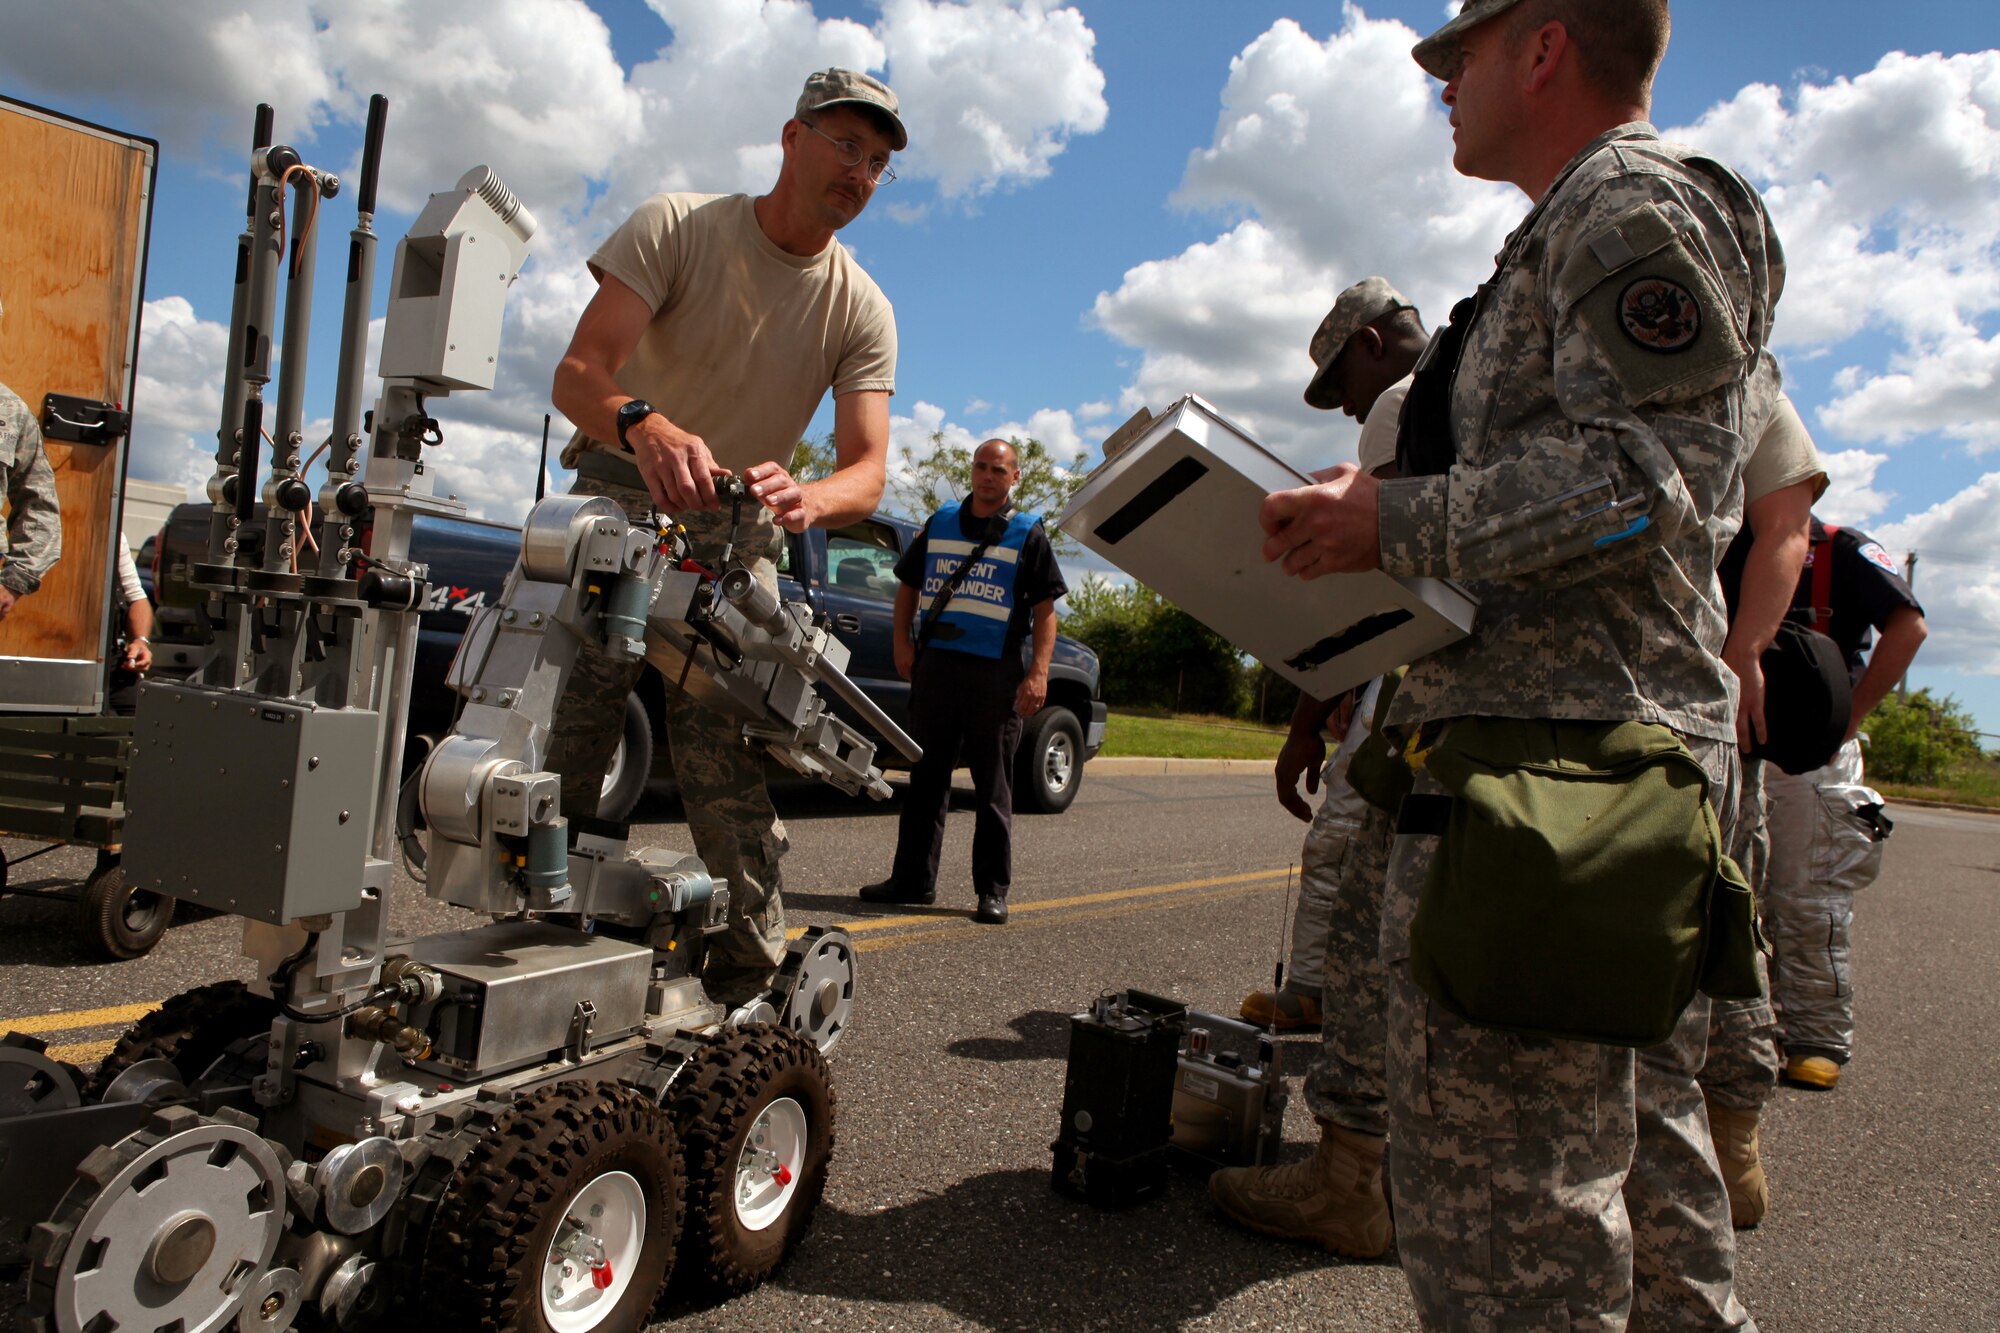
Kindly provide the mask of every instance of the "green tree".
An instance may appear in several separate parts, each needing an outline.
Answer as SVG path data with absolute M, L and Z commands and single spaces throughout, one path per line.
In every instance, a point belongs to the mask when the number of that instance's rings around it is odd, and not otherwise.
M 834 447 L 834 436 L 830 433 L 818 441 L 803 437 L 796 447 L 788 469 L 795 480 L 803 481 L 820 480 L 831 475 L 835 468 L 837 459 Z
M 1939 785 L 1955 765 L 1981 756 L 1973 716 L 1951 696 L 1935 697 L 1925 688 L 1903 696 L 1891 693 L 1869 714 L 1861 729 L 1869 735 L 1867 762 L 1869 776 L 1883 781 L 1925 786 Z
M 1085 577 L 1069 592 L 1062 631 L 1090 646 L 1100 656 L 1102 695 L 1112 706 L 1154 708 L 1171 711 L 1242 716 L 1253 707 L 1242 659 L 1233 645 L 1146 586 L 1137 583 L 1115 584 L 1099 577 Z
M 1012 495 L 1018 509 L 1043 515 L 1052 547 L 1059 553 L 1075 551 L 1075 543 L 1052 523 L 1085 479 L 1087 454 L 1080 450 L 1065 462 L 1037 438 L 1009 437 L 1022 471 Z M 896 505 L 908 515 L 920 521 L 944 505 L 969 494 L 973 449 L 947 441 L 942 430 L 931 434 L 929 454 L 908 460 L 905 474 L 891 482 Z

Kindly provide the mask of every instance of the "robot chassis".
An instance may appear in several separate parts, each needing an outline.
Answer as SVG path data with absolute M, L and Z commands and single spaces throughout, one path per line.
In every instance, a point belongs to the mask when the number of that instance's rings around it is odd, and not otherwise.
M 25 1268 L 28 1325 L 58 1333 L 281 1333 L 295 1322 L 347 1330 L 372 1326 L 396 1303 L 437 1326 L 577 1333 L 642 1327 L 675 1267 L 697 1287 L 731 1293 L 761 1282 L 797 1244 L 820 1198 L 832 1146 L 834 1098 L 825 1059 L 852 1017 L 853 944 L 842 931 L 815 928 L 791 943 L 774 987 L 732 1012 L 708 998 L 699 979 L 707 938 L 726 927 L 728 891 L 692 854 L 627 845 L 625 828 L 561 815 L 560 776 L 543 768 L 556 706 L 586 641 L 615 656 L 642 657 L 784 764 L 850 792 L 888 793 L 868 740 L 827 709 L 814 685 L 836 692 L 913 760 L 917 748 L 842 675 L 847 653 L 803 604 L 787 604 L 739 564 L 700 568 L 677 528 L 637 525 L 605 498 L 550 497 L 532 511 L 502 601 L 469 628 L 451 676 L 465 702 L 454 730 L 404 785 L 402 743 L 424 570 L 406 559 L 413 516 L 464 509 L 431 494 L 420 451 L 441 439 L 425 398 L 492 385 L 502 309 L 536 223 L 488 167 L 476 168 L 424 209 L 397 251 L 375 411 L 359 412 L 375 241 L 371 226 L 386 100 L 372 101 L 348 272 L 327 481 L 313 495 L 299 458 L 317 207 L 340 183 L 272 141 L 270 107 L 258 108 L 248 220 L 240 240 L 208 562 L 193 572 L 208 601 L 218 650 L 197 679 L 143 689 L 130 785 L 127 873 L 146 888 L 238 915 L 258 980 L 198 987 L 140 1020 L 90 1078 L 17 1033 L 0 1042 L 0 1270 Z M 415 797 L 430 826 L 427 893 L 494 919 L 474 929 L 396 941 L 386 927 L 398 815 Z M 288 268 L 283 357 L 272 427 L 263 422 L 279 266 Z M 258 489 L 259 443 L 269 439 L 271 474 Z

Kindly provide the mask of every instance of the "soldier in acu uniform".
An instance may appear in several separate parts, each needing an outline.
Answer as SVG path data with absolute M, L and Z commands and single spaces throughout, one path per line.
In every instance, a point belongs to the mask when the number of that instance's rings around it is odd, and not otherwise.
M 1345 710 L 1302 696 L 1275 771 L 1279 802 L 1310 825 L 1300 859 L 1300 895 L 1285 987 L 1248 996 L 1240 1010 L 1246 1019 L 1285 1030 L 1309 1025 L 1291 1015 L 1311 1014 L 1321 1029 L 1322 1047 L 1303 1078 L 1303 1093 L 1321 1134 L 1313 1157 L 1281 1166 L 1224 1168 L 1210 1177 L 1210 1196 L 1231 1220 L 1267 1235 L 1319 1244 L 1332 1253 L 1365 1260 L 1386 1253 L 1393 1235 L 1381 1171 L 1389 1124 L 1384 1075 L 1385 977 L 1379 945 L 1384 876 L 1394 833 L 1393 813 L 1376 807 L 1349 782 L 1351 764 L 1371 734 L 1383 682 L 1371 680 Z M 1357 447 L 1358 465 L 1380 476 L 1394 476 L 1397 424 L 1413 367 L 1427 343 L 1419 314 L 1385 278 L 1370 277 L 1342 292 L 1310 341 L 1315 373 L 1303 396 L 1311 407 L 1341 410 L 1364 422 Z M 1325 793 L 1316 815 L 1296 790 L 1302 775 L 1310 792 L 1316 774 Z M 1341 741 L 1328 760 L 1320 728 L 1338 717 Z
M 713 567 L 727 548 L 770 590 L 785 532 L 848 523 L 871 514 L 883 490 L 896 354 L 895 318 L 885 295 L 835 237 L 894 175 L 889 156 L 908 144 L 895 94 L 867 74 L 831 68 L 811 75 L 781 136 L 782 163 L 776 184 L 766 196 L 659 194 L 646 201 L 593 256 L 589 267 L 600 284 L 555 375 L 553 402 L 579 427 L 562 460 L 578 472 L 575 492 L 613 497 L 640 523 L 670 513 L 688 530 L 695 559 Z M 713 945 L 704 978 L 714 998 L 736 1004 L 767 986 L 785 947 L 778 861 L 789 845 L 766 790 L 761 755 L 746 744 L 739 729 L 679 695 L 669 703 L 669 742 L 696 852 L 730 890 L 730 929 Z M 610 658 L 586 645 L 556 719 L 547 766 L 563 775 L 562 808 L 571 814 L 594 815 L 603 773 L 618 743 L 624 704 L 643 664 Z M 797 482 L 785 467 L 828 389 L 835 397 L 835 472 L 822 480 Z M 758 502 L 736 520 L 718 501 L 713 478 L 724 473 L 741 475 Z
M 7 519 L 4 530 L 0 530 L 0 621 L 5 619 L 19 598 L 35 592 L 61 554 L 60 508 L 52 469 L 46 457 L 40 427 L 28 405 L 8 387 L 0 384 L 0 476 L 4 476 Z
M 1737 806 L 1733 684 L 1721 659 L 1726 623 L 1715 563 L 1741 521 L 1741 461 L 1772 411 L 1778 380 L 1767 350 L 1783 259 L 1760 199 L 1733 171 L 1660 139 L 1645 118 L 1669 23 L 1664 0 L 1474 0 L 1414 53 L 1445 86 L 1461 173 L 1518 184 L 1536 205 L 1501 253 L 1496 272 L 1432 345 L 1404 407 L 1400 479 L 1381 484 L 1355 469 L 1265 501 L 1266 555 L 1303 578 L 1362 569 L 1467 580 L 1481 605 L 1471 637 L 1413 665 L 1385 724 L 1419 753 L 1461 717 L 1649 723 L 1670 728 L 1709 772 L 1711 807 L 1726 820 Z M 1734 1234 L 1695 1075 L 1701 1062 L 1709 1003 L 1697 995 L 1665 1044 L 1641 1049 L 1515 1034 L 1473 1024 L 1432 1001 L 1410 974 L 1410 920 L 1441 838 L 1399 828 L 1384 902 L 1382 951 L 1390 970 L 1388 1073 L 1398 1247 L 1423 1323 L 1432 1328 L 1750 1327 L 1734 1289 Z M 1417 772 L 1418 795 L 1445 794 L 1430 771 Z

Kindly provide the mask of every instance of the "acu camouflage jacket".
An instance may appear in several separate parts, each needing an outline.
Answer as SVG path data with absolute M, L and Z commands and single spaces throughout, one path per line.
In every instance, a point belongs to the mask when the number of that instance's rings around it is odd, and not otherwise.
M 53 472 L 44 451 L 42 434 L 34 415 L 20 397 L 0 384 L 0 476 L 4 476 L 8 515 L 4 531 L 0 531 L 0 585 L 21 596 L 35 591 L 61 554 L 60 509 Z
M 1481 601 L 1471 637 L 1413 665 L 1389 720 L 1392 725 L 1465 715 L 1659 722 L 1692 736 L 1733 738 L 1734 682 L 1719 658 L 1727 623 L 1715 565 L 1742 520 L 1741 465 L 1776 400 L 1779 378 L 1768 350 L 1772 310 L 1783 287 L 1783 254 L 1759 195 L 1734 172 L 1635 123 L 1613 129 L 1582 150 L 1506 243 L 1493 278 L 1479 292 L 1449 402 L 1457 462 L 1447 473 L 1385 482 L 1380 501 L 1382 567 L 1392 574 L 1460 578 Z

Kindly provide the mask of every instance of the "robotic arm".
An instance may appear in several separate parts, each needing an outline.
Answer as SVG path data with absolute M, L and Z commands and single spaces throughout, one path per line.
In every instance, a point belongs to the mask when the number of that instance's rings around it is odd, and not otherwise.
M 525 525 L 521 557 L 500 599 L 468 630 L 449 681 L 468 700 L 453 733 L 427 758 L 418 797 L 432 831 L 430 894 L 447 902 L 500 916 L 524 911 L 570 913 L 640 925 L 712 892 L 683 873 L 606 857 L 612 845 L 587 835 L 572 842 L 560 805 L 561 776 L 544 768 L 556 710 L 585 641 L 611 654 L 647 658 L 673 687 L 742 725 L 743 735 L 801 774 L 880 799 L 889 794 L 869 739 L 830 711 L 814 686 L 824 686 L 848 702 L 913 762 L 921 752 L 844 674 L 848 652 L 802 603 L 785 603 L 738 564 L 713 575 L 687 558 L 688 545 L 677 529 L 635 527 L 608 498 L 570 495 L 541 501 Z M 741 504 L 740 483 L 730 478 L 723 496 Z

